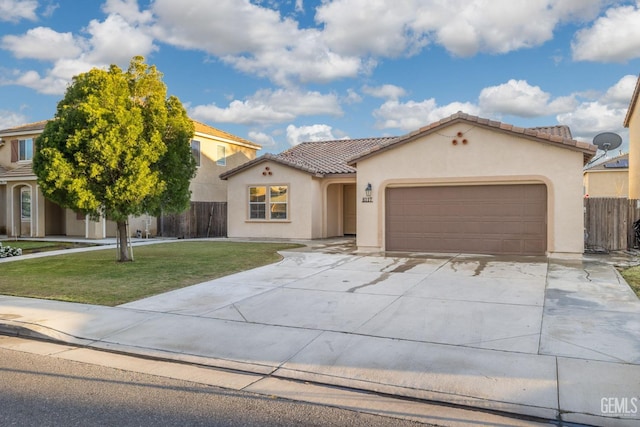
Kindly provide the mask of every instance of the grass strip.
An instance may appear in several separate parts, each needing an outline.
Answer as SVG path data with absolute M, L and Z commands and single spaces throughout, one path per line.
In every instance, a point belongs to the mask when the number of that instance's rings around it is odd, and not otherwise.
M 199 283 L 272 263 L 282 259 L 277 251 L 301 246 L 287 243 L 201 242 L 185 241 L 134 247 L 135 262 L 119 263 L 115 261 L 115 249 L 111 249 L 54 256 L 0 264 L 0 294 L 111 306 L 117 305 Z

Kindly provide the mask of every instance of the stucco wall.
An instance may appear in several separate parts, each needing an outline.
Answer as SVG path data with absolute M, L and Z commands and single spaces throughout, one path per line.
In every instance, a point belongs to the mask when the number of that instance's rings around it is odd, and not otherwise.
M 584 185 L 586 194 L 590 197 L 603 197 L 626 198 L 629 193 L 629 185 L 628 170 L 617 170 L 615 171 L 591 171 L 584 174 Z
M 629 173 L 628 177 L 629 181 L 629 199 L 640 199 L 640 105 L 636 105 L 630 118 L 629 123 Z
M 318 230 L 322 226 L 315 225 L 314 221 L 318 222 L 318 215 L 322 215 L 319 207 L 321 203 L 320 182 L 309 174 L 277 163 L 267 161 L 258 164 L 249 169 L 232 176 L 228 180 L 228 237 L 265 238 L 308 239 L 319 237 Z M 249 220 L 248 188 L 257 185 L 288 185 L 288 221 Z M 271 174 L 262 175 L 268 170 Z
M 227 181 L 219 179 L 219 175 L 244 163 L 256 157 L 256 150 L 208 138 L 198 134 L 192 139 L 200 141 L 200 166 L 198 167 L 196 175 L 190 184 L 191 196 L 191 201 L 208 201 L 223 202 L 227 200 Z M 217 164 L 218 159 L 217 146 L 224 146 L 226 151 L 226 165 L 222 166 Z
M 384 219 L 385 191 L 388 186 L 529 183 L 543 183 L 547 185 L 548 203 L 548 223 L 547 238 L 548 252 L 563 253 L 582 253 L 584 245 L 583 238 L 583 188 L 582 175 L 583 157 L 582 153 L 496 131 L 489 130 L 466 123 L 458 123 L 421 138 L 360 161 L 357 165 L 358 214 L 357 219 L 357 243 L 360 250 L 384 250 L 385 223 Z M 373 203 L 361 203 L 367 183 L 371 183 L 373 190 Z M 464 134 L 456 146 L 451 143 L 459 131 Z M 467 144 L 460 143 L 462 138 L 468 140 Z

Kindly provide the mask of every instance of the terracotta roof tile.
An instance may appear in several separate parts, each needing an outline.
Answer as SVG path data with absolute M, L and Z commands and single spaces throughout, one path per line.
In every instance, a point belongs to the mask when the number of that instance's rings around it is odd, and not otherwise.
M 37 122 L 22 125 L 6 129 L 0 130 L 0 135 L 4 134 L 8 134 L 22 132 L 26 133 L 36 131 L 43 131 L 45 126 L 49 120 L 45 120 Z
M 393 147 L 410 141 L 423 134 L 428 133 L 444 125 L 457 120 L 462 120 L 506 132 L 525 136 L 531 139 L 556 145 L 583 152 L 584 164 L 596 154 L 596 147 L 591 144 L 577 141 L 572 139 L 568 126 L 557 126 L 530 128 L 523 128 L 458 112 L 441 120 L 422 127 L 401 137 L 388 137 L 311 142 L 302 143 L 279 154 L 267 154 L 260 157 L 222 174 L 220 178 L 225 179 L 260 162 L 269 160 L 283 164 L 314 174 L 324 175 L 329 174 L 347 174 L 356 172 L 355 164 L 360 160 Z
M 539 132 L 561 137 L 563 138 L 572 139 L 572 135 L 569 127 L 565 125 L 559 125 L 557 126 L 542 127 L 538 127 L 530 128 Z
M 253 147 L 257 149 L 261 149 L 261 146 L 252 142 L 242 138 L 192 119 L 195 131 L 236 142 Z M 42 121 L 26 124 L 11 128 L 0 130 L 0 136 L 3 134 L 7 134 L 26 133 L 34 131 L 42 132 L 46 124 L 49 120 L 44 120 Z
M 268 160 L 283 164 L 308 173 L 320 175 L 341 174 L 352 174 L 356 172 L 355 168 L 347 164 L 347 160 L 362 153 L 371 151 L 389 141 L 396 139 L 396 137 L 381 137 L 379 138 L 349 139 L 311 142 L 305 142 L 297 145 L 279 154 L 266 154 L 226 172 L 220 175 L 220 179 L 225 179 L 254 165 Z
M 5 169 L 5 171 L 0 174 L 0 179 L 10 179 L 14 178 L 35 177 L 32 167 L 32 163 L 27 163 L 17 167 L 13 169 Z
M 290 161 L 293 164 L 297 164 L 304 166 L 321 174 L 332 174 L 355 173 L 356 171 L 354 167 L 347 165 L 346 161 L 351 158 L 365 152 L 375 148 L 384 143 L 396 139 L 394 138 L 380 138 L 350 139 L 302 143 L 278 155 L 279 158 Z
M 207 134 L 221 138 L 240 143 L 244 145 L 248 145 L 256 148 L 257 149 L 261 149 L 262 147 L 255 143 L 232 134 L 192 119 L 194 126 L 195 131 L 198 132 Z

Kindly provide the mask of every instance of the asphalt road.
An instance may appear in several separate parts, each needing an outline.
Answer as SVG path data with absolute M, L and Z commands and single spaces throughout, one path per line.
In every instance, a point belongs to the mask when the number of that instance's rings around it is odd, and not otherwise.
M 160 377 L 70 361 L 0 348 L 0 425 L 5 426 L 298 426 L 417 426 L 417 423 L 316 405 L 289 401 Z

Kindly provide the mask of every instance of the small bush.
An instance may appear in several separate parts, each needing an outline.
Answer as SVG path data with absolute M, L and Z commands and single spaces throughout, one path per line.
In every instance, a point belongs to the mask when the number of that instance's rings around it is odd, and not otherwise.
M 9 257 L 18 256 L 22 255 L 22 249 L 20 248 L 13 248 L 9 246 L 3 246 L 1 242 L 0 245 L 0 258 L 4 258 Z

